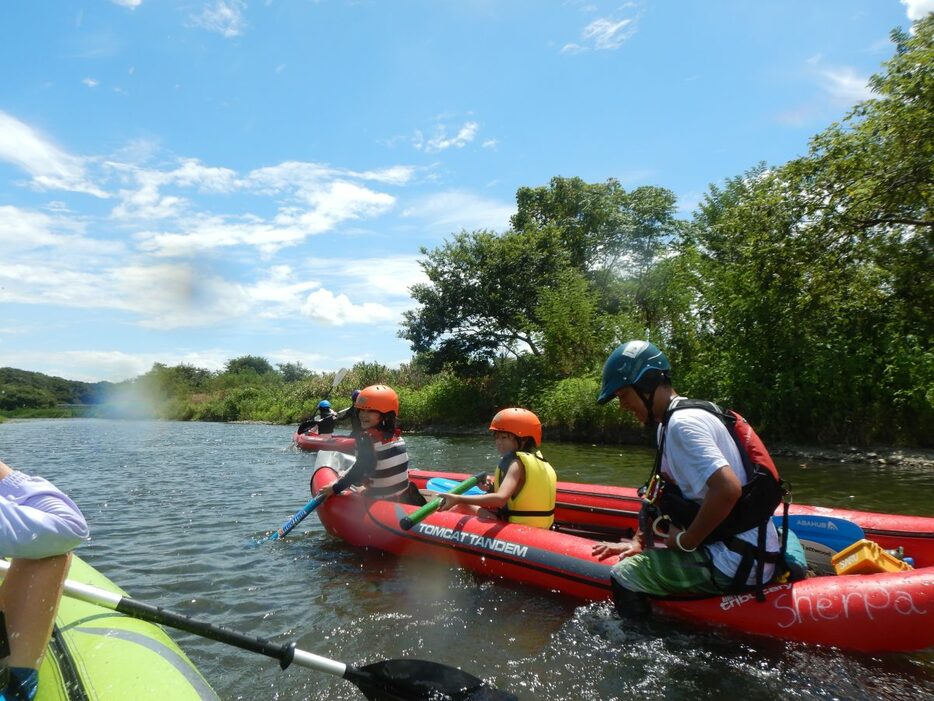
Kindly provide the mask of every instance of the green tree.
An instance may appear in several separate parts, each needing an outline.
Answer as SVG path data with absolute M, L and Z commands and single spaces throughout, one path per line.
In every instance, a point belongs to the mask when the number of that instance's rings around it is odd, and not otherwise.
M 299 362 L 277 364 L 277 368 L 284 381 L 288 383 L 300 381 L 307 378 L 311 373 Z
M 258 375 L 274 374 L 275 370 L 268 360 L 260 356 L 248 355 L 244 355 L 230 360 L 226 363 L 224 372 L 228 374 L 247 373 L 251 372 Z
M 706 387 L 707 394 L 739 403 L 780 437 L 799 440 L 898 441 L 929 443 L 934 421 L 934 347 L 934 304 L 932 190 L 934 179 L 934 16 L 915 24 L 915 34 L 894 33 L 898 51 L 872 83 L 877 96 L 858 105 L 844 120 L 814 137 L 808 155 L 772 170 L 761 167 L 711 189 L 694 222 L 692 234 L 701 261 L 696 279 L 702 302 L 698 309 L 703 332 L 689 377 L 695 387 Z
M 562 272 L 567 269 L 567 256 L 553 228 L 506 232 L 500 236 L 490 231 L 462 232 L 432 251 L 420 249 L 424 258 L 420 263 L 430 282 L 413 286 L 410 292 L 421 307 L 405 313 L 400 336 L 410 341 L 412 348 L 436 369 L 447 363 L 463 368 L 477 362 L 487 362 L 499 354 L 519 355 L 526 352 L 541 355 L 542 334 L 541 321 L 537 312 L 543 289 L 559 286 Z

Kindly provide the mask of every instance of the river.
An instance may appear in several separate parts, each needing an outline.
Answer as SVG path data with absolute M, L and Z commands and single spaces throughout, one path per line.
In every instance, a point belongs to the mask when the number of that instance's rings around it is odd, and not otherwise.
M 528 700 L 693 699 L 716 696 L 744 699 L 934 699 L 934 654 L 864 656 L 765 639 L 737 637 L 660 618 L 624 627 L 608 604 L 577 605 L 572 600 L 447 568 L 355 549 L 328 535 L 313 514 L 280 543 L 254 544 L 306 502 L 313 458 L 290 447 L 291 426 L 71 419 L 8 421 L 0 425 L 0 458 L 13 467 L 47 477 L 72 496 L 88 518 L 93 538 L 78 553 L 136 598 L 278 642 L 296 639 L 300 648 L 352 664 L 412 656 L 462 667 Z M 798 459 L 779 461 L 784 477 L 794 485 L 797 502 L 934 516 L 934 472 L 928 468 L 852 463 L 806 463 Z M 223 699 L 335 700 L 363 698 L 354 685 L 298 666 L 282 672 L 275 661 L 190 635 L 172 633 Z M 625 447 L 546 443 L 545 452 L 562 480 L 627 485 L 641 484 L 651 463 L 651 451 Z M 470 472 L 495 465 L 496 455 L 490 439 L 406 436 L 413 467 Z

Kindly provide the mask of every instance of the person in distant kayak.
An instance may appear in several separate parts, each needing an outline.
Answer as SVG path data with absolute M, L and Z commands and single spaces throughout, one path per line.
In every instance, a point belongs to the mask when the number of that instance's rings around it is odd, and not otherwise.
M 658 422 L 656 466 L 643 500 L 640 528 L 630 543 L 595 543 L 592 552 L 600 559 L 617 554 L 621 559 L 611 569 L 611 581 L 616 608 L 623 617 L 642 617 L 650 611 L 647 595 L 720 594 L 756 584 L 770 579 L 780 550 L 779 539 L 771 518 L 777 504 L 755 509 L 755 514 L 735 518 L 751 503 L 745 499 L 744 485 L 751 484 L 736 442 L 713 405 L 678 396 L 671 383 L 671 366 L 666 356 L 652 343 L 636 340 L 617 346 L 604 365 L 601 391 L 597 401 L 602 404 L 618 397 L 621 411 L 628 412 L 647 425 Z M 660 536 L 667 548 L 651 548 L 656 513 L 672 514 L 666 534 Z M 756 522 L 730 532 L 727 524 Z M 663 486 L 657 492 L 653 486 L 656 475 Z M 660 513 L 647 510 L 658 506 Z
M 335 423 L 337 419 L 338 415 L 333 409 L 329 400 L 323 400 L 319 402 L 317 412 L 318 416 L 313 419 L 317 428 L 318 435 L 322 437 L 330 437 L 333 433 Z
M 360 423 L 359 413 L 355 406 L 356 400 L 360 393 L 360 389 L 354 389 L 351 395 L 352 404 L 347 408 L 340 411 L 336 412 L 336 422 L 340 422 L 349 419 L 351 423 L 351 430 L 350 435 L 354 437 L 361 435 L 362 431 Z
M 329 437 L 333 432 L 333 428 L 338 415 L 332 408 L 330 401 L 326 400 L 321 400 L 318 405 L 315 413 L 312 418 L 302 422 L 297 429 L 297 433 L 302 434 L 314 429 L 317 434 L 324 437 Z
M 359 415 L 361 434 L 356 437 L 356 462 L 341 478 L 321 490 L 328 495 L 339 494 L 349 487 L 364 489 L 367 497 L 420 505 L 425 503 L 415 486 L 410 483 L 408 477 L 409 457 L 397 423 L 399 401 L 397 393 L 386 385 L 372 385 L 361 390 L 355 400 L 354 407 Z
M 70 563 L 70 552 L 89 536 L 87 524 L 76 504 L 47 480 L 14 470 L 0 460 L 0 557 L 12 558 L 8 572 L 0 585 L 0 701 L 30 701 L 37 693 L 39 667 L 47 646 Z
M 496 413 L 488 429 L 494 432 L 495 445 L 502 458 L 495 472 L 491 493 L 481 495 L 442 494 L 441 512 L 459 505 L 474 513 L 487 513 L 501 520 L 547 529 L 553 525 L 556 496 L 556 473 L 539 451 L 542 438 L 541 422 L 534 413 L 522 408 L 508 408 Z

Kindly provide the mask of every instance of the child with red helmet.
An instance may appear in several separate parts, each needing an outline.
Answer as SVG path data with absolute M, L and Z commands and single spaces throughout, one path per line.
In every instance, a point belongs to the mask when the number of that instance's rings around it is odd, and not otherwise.
M 552 467 L 544 458 L 539 450 L 542 437 L 541 423 L 535 413 L 522 408 L 506 408 L 495 415 L 488 429 L 494 432 L 495 445 L 502 458 L 495 472 L 492 492 L 481 495 L 466 495 L 444 494 L 440 510 L 447 510 L 459 504 L 463 510 L 475 513 L 491 512 L 500 520 L 548 529 L 553 524 L 556 495 L 556 476 Z

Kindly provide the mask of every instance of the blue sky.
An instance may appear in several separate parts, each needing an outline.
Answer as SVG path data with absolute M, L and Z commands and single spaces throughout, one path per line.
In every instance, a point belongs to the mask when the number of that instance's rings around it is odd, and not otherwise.
M 681 214 L 688 218 L 708 185 L 739 174 L 761 161 L 778 164 L 805 152 L 808 139 L 869 95 L 865 80 L 892 54 L 889 32 L 934 9 L 934 0 L 706 0 L 615 2 L 524 0 L 265 0 L 100 0 L 95 2 L 3 3 L 0 16 L 0 364 L 86 381 L 133 378 L 158 362 L 220 369 L 228 359 L 249 353 L 326 372 L 364 359 L 394 366 L 411 358 L 407 343 L 396 336 L 401 313 L 413 306 L 407 288 L 420 280 L 419 247 L 434 248 L 459 229 L 506 229 L 518 187 L 543 185 L 556 175 L 664 186 L 677 193 Z

